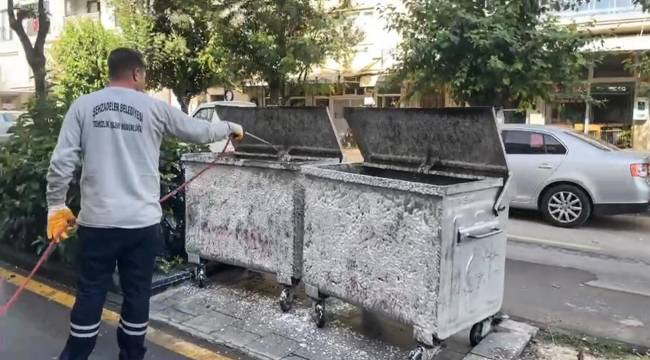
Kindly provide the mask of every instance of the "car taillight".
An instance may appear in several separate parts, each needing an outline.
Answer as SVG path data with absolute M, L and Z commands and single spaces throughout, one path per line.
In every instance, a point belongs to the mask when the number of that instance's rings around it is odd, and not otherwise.
M 631 175 L 634 177 L 640 177 L 644 178 L 648 177 L 648 172 L 649 164 L 632 164 L 630 165 Z

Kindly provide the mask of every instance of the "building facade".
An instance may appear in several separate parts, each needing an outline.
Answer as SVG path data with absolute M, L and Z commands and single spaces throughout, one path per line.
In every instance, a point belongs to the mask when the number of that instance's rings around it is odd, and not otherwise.
M 647 100 L 650 89 L 650 79 L 642 78 L 634 69 L 634 65 L 638 63 L 639 57 L 650 50 L 650 14 L 644 12 L 630 0 L 596 0 L 556 14 L 561 22 L 578 24 L 580 30 L 592 34 L 595 38 L 583 51 L 593 53 L 595 60 L 585 72 L 585 77 L 588 94 L 592 97 L 594 103 L 585 103 L 584 100 L 560 94 L 556 94 L 551 101 L 540 104 L 539 113 L 528 114 L 528 122 L 570 127 L 588 132 L 597 137 L 620 146 L 646 150 L 650 149 L 649 128 L 647 114 Z

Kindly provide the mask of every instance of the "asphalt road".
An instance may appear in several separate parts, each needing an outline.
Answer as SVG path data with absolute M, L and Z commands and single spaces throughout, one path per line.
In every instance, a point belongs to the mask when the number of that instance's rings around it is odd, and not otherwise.
M 74 297 L 51 284 L 34 279 L 6 315 L 0 317 L 0 359 L 57 359 L 67 338 L 69 330 L 69 309 L 74 302 Z M 217 347 L 192 339 L 186 334 L 179 333 L 160 324 L 150 324 L 146 344 L 148 349 L 146 360 L 251 360 L 250 357 L 244 356 L 229 349 Z M 110 309 L 105 308 L 100 332 L 95 350 L 90 360 L 117 359 L 118 353 L 116 338 L 116 326 L 119 315 Z M 5 304 L 16 288 L 17 284 L 22 284 L 25 280 L 23 271 L 15 271 L 7 264 L 0 262 L 0 304 Z
M 510 315 L 544 325 L 562 328 L 587 334 L 650 347 L 650 264 L 650 216 L 623 216 L 596 218 L 580 229 L 562 229 L 546 225 L 535 212 L 512 211 L 508 230 L 509 238 L 504 311 Z
M 26 291 L 5 317 L 0 317 L 0 359 L 56 359 L 63 347 L 67 338 L 69 326 L 69 309 L 33 293 Z M 118 358 L 118 351 L 115 336 L 116 328 L 107 324 L 103 324 L 92 359 L 113 360 Z M 148 342 L 148 349 L 147 358 L 154 360 L 186 360 L 187 358 Z M 0 301 L 4 304 L 16 288 L 13 284 L 3 283 L 0 287 Z

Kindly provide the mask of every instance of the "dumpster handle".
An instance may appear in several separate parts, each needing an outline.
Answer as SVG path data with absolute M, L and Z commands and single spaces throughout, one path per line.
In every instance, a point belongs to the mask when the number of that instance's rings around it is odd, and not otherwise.
M 484 239 L 503 233 L 503 229 L 496 226 L 490 226 L 486 232 L 475 234 L 471 232 L 473 230 L 468 230 L 460 229 L 458 232 L 458 243 L 463 243 L 471 241 Z
M 503 230 L 498 228 L 494 228 L 496 229 L 492 229 L 492 230 L 482 234 L 471 234 L 467 236 L 468 238 L 473 239 L 482 239 L 493 236 L 499 234 L 503 232 Z

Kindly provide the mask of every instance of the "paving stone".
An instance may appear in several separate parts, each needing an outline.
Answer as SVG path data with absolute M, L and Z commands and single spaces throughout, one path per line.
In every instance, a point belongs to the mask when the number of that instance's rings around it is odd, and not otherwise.
M 185 325 L 205 333 L 209 334 L 213 332 L 220 331 L 226 328 L 230 325 L 234 323 L 237 319 L 231 316 L 223 314 L 213 311 L 208 311 L 203 314 L 186 322 L 185 321 Z
M 247 349 L 252 352 L 266 357 L 271 359 L 278 360 L 283 358 L 294 352 L 299 347 L 299 343 L 293 340 L 275 334 L 271 334 L 258 339 L 247 345 Z
M 538 328 L 523 322 L 520 322 L 511 320 L 507 320 L 499 324 L 498 328 L 532 335 L 531 337 L 536 335 L 538 331 Z
M 472 347 L 469 341 L 469 329 L 463 331 L 452 336 L 444 341 L 446 349 L 454 352 L 466 354 L 471 351 Z
M 198 297 L 192 297 L 194 298 L 189 298 L 178 303 L 174 307 L 180 311 L 198 316 L 204 314 L 205 312 L 210 310 L 209 305 L 206 299 Z
M 460 353 L 453 351 L 446 349 L 448 350 L 443 350 L 438 356 L 437 354 L 436 360 L 463 360 L 465 355 L 465 353 Z
M 528 343 L 531 337 L 531 334 L 514 331 L 494 331 L 491 333 L 476 346 L 471 352 L 472 354 L 479 355 L 492 360 L 506 360 L 513 359 L 520 355 Z
M 234 326 L 229 326 L 224 328 L 213 333 L 214 336 L 216 336 L 224 342 L 225 344 L 235 348 L 245 348 L 249 344 L 254 341 L 260 338 L 261 336 L 239 328 Z
M 191 319 L 196 316 L 178 310 L 172 307 L 154 313 L 152 317 L 156 319 L 166 320 L 178 323 L 182 323 Z
M 294 353 L 302 358 L 305 358 L 311 360 L 341 360 L 350 357 L 344 354 L 334 354 L 326 349 L 321 350 L 312 348 L 308 349 L 303 348 L 303 349 L 298 348 Z
M 491 360 L 485 357 L 473 354 L 469 354 L 462 359 L 464 360 Z

